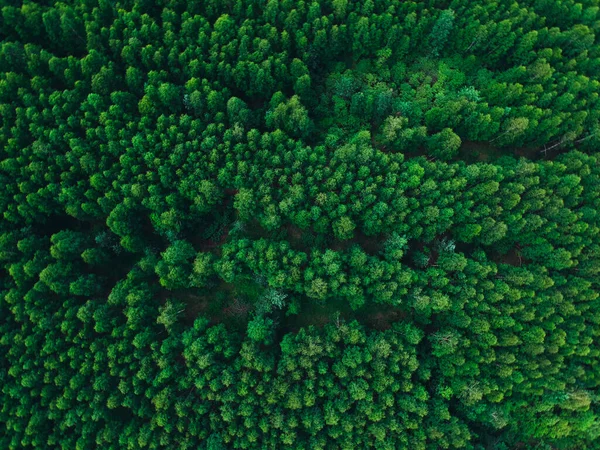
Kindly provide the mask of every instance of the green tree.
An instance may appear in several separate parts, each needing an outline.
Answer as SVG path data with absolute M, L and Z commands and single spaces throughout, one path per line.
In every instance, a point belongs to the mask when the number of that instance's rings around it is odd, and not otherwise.
M 155 271 L 160 278 L 160 284 L 169 290 L 185 288 L 189 286 L 190 282 L 189 278 L 192 271 L 193 264 L 192 259 L 196 256 L 196 252 L 191 244 L 184 240 L 177 240 L 162 253 L 160 261 L 157 263 Z
M 436 57 L 438 56 L 443 49 L 454 26 L 455 14 L 453 10 L 449 9 L 442 11 L 436 21 L 429 37 L 429 44 L 431 48 L 431 54 Z
M 449 128 L 445 128 L 440 132 L 435 134 L 428 138 L 426 145 L 431 155 L 442 160 L 450 160 L 456 156 L 460 147 L 462 142 L 459 136 L 453 132 L 453 130 Z

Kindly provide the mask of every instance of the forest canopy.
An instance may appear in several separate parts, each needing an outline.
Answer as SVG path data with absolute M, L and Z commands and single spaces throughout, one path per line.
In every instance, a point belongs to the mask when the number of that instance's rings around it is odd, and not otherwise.
M 597 449 L 600 441 L 600 40 L 600 4 L 595 0 L 204 0 L 36 1 L 0 0 L 0 439 L 1 449 L 409 449 Z

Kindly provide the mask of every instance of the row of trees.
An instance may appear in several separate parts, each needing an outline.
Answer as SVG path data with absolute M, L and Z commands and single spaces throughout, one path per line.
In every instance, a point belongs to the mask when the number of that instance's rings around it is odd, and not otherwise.
M 598 289 L 593 277 L 528 262 L 522 265 L 490 261 L 482 249 L 465 258 L 448 239 L 435 242 L 426 261 L 415 251 L 415 267 L 406 283 L 407 294 L 397 296 L 407 316 L 386 331 L 369 330 L 338 317 L 322 330 L 310 328 L 278 338 L 277 320 L 281 320 L 291 280 L 279 279 L 281 284 L 262 293 L 245 337 L 199 316 L 190 328 L 181 319 L 193 305 L 184 303 L 175 291 L 164 300 L 156 276 L 162 266 L 150 255 L 139 260 L 107 295 L 101 290 L 116 273 L 110 273 L 98 261 L 111 255 L 100 239 L 89 241 L 84 232 L 60 231 L 49 240 L 23 231 L 3 235 L 2 258 L 12 284 L 3 293 L 2 306 L 6 312 L 1 345 L 5 348 L 2 420 L 7 432 L 2 441 L 7 448 L 52 445 L 75 448 L 115 444 L 137 447 L 195 448 L 202 442 L 243 448 L 255 445 L 314 447 L 370 445 L 383 448 L 390 442 L 411 449 L 435 445 L 459 449 L 475 438 L 551 440 L 562 447 L 598 438 L 594 394 L 598 375 L 591 364 L 599 355 L 593 344 L 598 337 Z M 268 245 L 263 239 L 252 246 L 261 254 L 268 255 L 267 266 L 297 258 L 284 246 Z M 329 271 L 339 264 L 340 254 L 329 251 L 320 256 L 315 249 L 311 257 Z M 406 240 L 394 239 L 384 248 L 383 260 L 399 258 Z M 355 247 L 349 252 L 366 271 L 376 270 L 370 257 Z M 256 275 L 264 275 L 259 258 L 246 251 L 243 259 Z M 368 273 L 362 281 L 373 278 L 385 279 L 385 275 Z M 344 268 L 347 278 L 353 278 L 352 268 Z

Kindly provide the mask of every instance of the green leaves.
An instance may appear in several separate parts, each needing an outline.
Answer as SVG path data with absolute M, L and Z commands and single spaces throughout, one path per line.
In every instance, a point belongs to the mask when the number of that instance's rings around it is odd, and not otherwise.
M 263 343 L 267 344 L 271 342 L 272 338 L 273 325 L 273 321 L 263 316 L 257 316 L 252 320 L 248 324 L 247 334 L 248 338 L 255 342 L 259 343 Z
M 105 0 L 72 2 L 4 2 L 0 24 L 0 278 L 0 448 L 317 448 L 511 448 L 521 445 L 592 449 L 599 436 L 597 403 L 600 247 L 599 101 L 598 8 L 567 0 L 525 2 L 452 2 L 452 9 L 437 9 L 442 2 L 337 0 L 244 2 L 119 2 L 118 8 Z
M 455 15 L 454 10 L 448 9 L 441 12 L 436 22 L 435 23 L 430 35 L 430 42 L 431 52 L 433 56 L 438 56 L 446 43 L 454 25 Z
M 313 125 L 309 117 L 306 109 L 302 104 L 299 97 L 295 95 L 288 100 L 280 99 L 277 92 L 271 100 L 271 105 L 272 109 L 268 111 L 265 117 L 266 126 L 272 129 L 280 129 L 295 137 L 306 138 L 311 131 Z
M 427 146 L 432 156 L 447 161 L 455 157 L 462 143 L 460 137 L 449 128 L 444 128 L 442 131 L 431 136 L 427 141 Z
M 178 240 L 168 247 L 166 251 L 161 254 L 161 259 L 156 266 L 155 270 L 160 279 L 160 284 L 164 287 L 170 290 L 180 289 L 188 287 L 190 283 L 190 277 L 192 270 L 192 258 L 196 256 L 196 252 L 193 247 L 189 242 L 182 240 Z
M 343 216 L 335 222 L 334 221 L 333 227 L 333 231 L 336 238 L 344 240 L 351 239 L 353 236 L 353 232 L 356 226 L 355 225 L 350 218 L 346 216 Z

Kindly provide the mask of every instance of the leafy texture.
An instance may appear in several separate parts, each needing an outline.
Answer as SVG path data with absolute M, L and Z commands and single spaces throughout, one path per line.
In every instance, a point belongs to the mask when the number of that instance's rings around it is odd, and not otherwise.
M 0 448 L 5 449 L 440 449 L 595 449 L 600 439 L 600 163 L 598 7 L 592 0 L 444 1 L 347 0 L 69 1 L 28 1 L 0 0 L 0 351 Z

